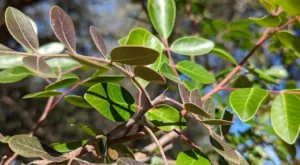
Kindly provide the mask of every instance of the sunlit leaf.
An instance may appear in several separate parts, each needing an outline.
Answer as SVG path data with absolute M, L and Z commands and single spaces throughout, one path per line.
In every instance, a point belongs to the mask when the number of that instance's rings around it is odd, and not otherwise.
M 279 25 L 281 21 L 279 16 L 275 16 L 269 15 L 270 16 L 266 16 L 259 18 L 248 18 L 251 20 L 261 26 L 266 27 L 273 27 L 273 28 L 278 26 Z
M 62 153 L 67 152 L 73 151 L 74 150 L 84 145 L 89 141 L 87 140 L 82 140 L 82 141 L 67 143 L 58 143 L 58 144 L 56 143 L 51 145 L 51 148 L 57 151 Z
M 199 151 L 197 150 L 186 150 L 188 151 L 183 151 L 179 153 L 176 159 L 176 164 L 181 165 L 185 164 L 192 165 L 211 165 L 211 163 L 208 157 Z
M 5 21 L 8 29 L 12 36 L 22 45 L 26 48 L 34 52 L 39 48 L 39 44 L 37 36 L 31 23 L 29 17 L 24 14 L 20 11 L 12 7 L 8 7 L 6 10 L 5 15 Z
M 237 64 L 236 60 L 233 58 L 231 54 L 223 49 L 219 48 L 213 48 L 212 50 L 212 54 L 213 54 L 221 58 L 230 62 L 234 64 Z
M 298 16 L 300 13 L 299 1 L 297 0 L 275 0 L 275 1 L 278 5 L 284 9 L 284 11 L 293 16 Z
M 299 128 L 300 124 L 299 117 L 300 119 L 300 114 L 298 110 L 300 106 L 300 98 L 297 96 L 292 94 L 284 93 L 279 93 L 281 94 L 277 95 L 272 104 L 271 111 L 271 119 L 272 125 L 275 131 L 279 137 L 289 144 L 293 144 L 297 138 L 299 133 Z
M 183 129 L 186 127 L 186 123 L 185 119 L 181 116 L 180 112 L 178 111 L 174 108 L 170 106 L 166 105 L 158 105 L 154 107 L 145 114 L 145 117 L 149 120 L 157 127 L 162 130 L 166 131 L 170 131 L 178 128 Z
M 5 69 L 14 67 L 23 65 L 22 58 L 23 60 L 23 56 L 13 55 L 3 55 L 5 56 L 0 56 L 0 69 Z
M 65 79 L 64 79 L 54 83 L 47 86 L 46 87 L 45 89 L 48 91 L 49 91 L 65 87 L 70 86 L 75 84 L 80 80 L 77 78 L 67 78 Z
M 159 70 L 161 74 L 170 80 L 174 81 L 175 82 L 179 82 L 179 79 L 178 78 L 173 71 L 171 67 L 168 63 L 163 63 L 160 68 Z
M 0 137 L 0 142 L 3 143 L 9 143 L 9 141 L 11 137 L 12 136 L 3 136 L 5 137 Z
M 210 114 L 200 107 L 192 103 L 185 103 L 184 106 L 185 109 L 189 112 L 202 116 L 207 118 L 211 118 Z
M 200 65 L 193 63 L 189 61 L 180 61 L 176 66 L 177 69 L 184 74 L 198 82 L 204 84 L 210 84 L 214 82 L 215 80 L 213 76 L 204 68 Z
M 149 0 L 148 3 L 148 10 L 150 19 L 154 27 L 159 34 L 161 36 L 164 38 L 168 38 L 172 32 L 175 21 L 176 13 L 176 8 L 174 0 Z
M 90 126 L 85 126 L 87 125 L 82 126 L 74 125 L 76 124 L 71 124 L 71 126 L 79 128 L 81 130 L 87 134 L 93 137 L 96 137 L 98 135 L 102 135 L 105 134 L 101 131 L 97 129 Z
M 232 108 L 237 114 L 242 121 L 244 122 L 248 121 L 253 118 L 259 108 L 263 103 L 267 101 L 269 94 L 266 90 L 258 88 L 242 88 L 244 89 L 239 89 L 232 92 L 231 93 L 229 99 L 230 104 Z
M 107 48 L 104 40 L 100 33 L 97 31 L 95 27 L 91 26 L 90 29 L 90 34 L 96 46 L 101 53 L 103 57 L 106 57 L 107 53 Z
M 278 84 L 275 79 L 266 74 L 266 73 L 258 68 L 255 68 L 251 67 L 253 68 L 248 68 L 248 69 L 251 73 L 255 75 L 262 80 L 276 84 Z
M 75 30 L 73 23 L 71 19 L 68 14 L 59 7 L 57 6 L 55 6 L 51 8 L 50 14 L 51 26 L 56 36 L 65 46 L 68 50 L 72 52 L 76 52 Z
M 111 52 L 111 60 L 114 62 L 123 63 L 121 64 L 138 65 L 146 65 L 154 63 L 159 55 L 159 52 L 154 49 L 140 46 L 121 46 L 114 48 Z
M 0 83 L 11 83 L 19 81 L 29 76 L 28 74 L 22 74 L 20 75 L 16 74 L 12 74 L 12 72 L 13 72 L 15 68 L 8 68 L 10 69 L 6 69 L 0 72 Z
M 110 83 L 105 83 L 103 84 L 97 84 L 93 86 L 85 93 L 84 97 L 90 105 L 91 105 L 96 109 L 105 117 L 110 120 L 114 121 L 121 122 L 128 120 L 134 113 L 138 107 L 134 104 L 134 100 L 129 92 L 124 88 L 116 84 Z
M 63 98 L 66 99 L 69 103 L 82 108 L 92 108 L 92 106 L 81 96 L 73 95 L 69 95 Z
M 23 61 L 23 64 L 29 69 L 39 75 L 43 76 L 52 77 L 56 77 L 55 73 L 53 71 L 50 67 L 43 59 L 38 57 L 28 56 L 29 57 L 24 57 L 22 61 Z
M 61 53 L 65 50 L 65 46 L 61 43 L 57 42 L 53 42 L 43 45 L 38 49 L 39 53 L 44 54 L 57 54 Z
M 208 53 L 213 49 L 214 45 L 215 44 L 211 41 L 203 38 L 197 37 L 182 37 L 173 42 L 173 43 L 170 48 L 172 51 L 178 54 L 185 55 L 194 56 L 199 55 L 203 55 Z
M 39 92 L 28 94 L 22 97 L 25 99 L 28 98 L 42 98 L 46 97 L 57 96 L 62 95 L 62 92 L 52 91 L 42 91 L 44 92 Z
M 134 67 L 134 72 L 135 76 L 136 76 L 152 83 L 165 84 L 166 82 L 165 78 L 160 74 L 154 70 L 144 66 L 138 66 Z

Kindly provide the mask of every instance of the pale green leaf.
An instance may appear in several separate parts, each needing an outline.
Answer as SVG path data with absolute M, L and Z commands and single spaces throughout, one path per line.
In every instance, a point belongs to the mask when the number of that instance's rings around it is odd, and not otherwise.
M 188 151 L 183 151 L 179 153 L 176 159 L 176 164 L 179 165 L 186 165 L 184 164 L 193 165 L 211 165 L 211 163 L 208 157 L 199 151 L 197 150 L 186 150 Z
M 274 28 L 278 26 L 281 22 L 281 20 L 279 16 L 275 16 L 269 15 L 270 16 L 266 16 L 259 18 L 251 18 L 253 17 L 249 18 L 249 19 L 261 26 L 266 27 L 272 27 Z
M 178 54 L 191 56 L 202 55 L 209 53 L 213 48 L 214 47 L 214 43 L 211 41 L 203 38 L 197 37 L 182 37 L 173 42 L 173 43 L 170 48 L 172 51 Z

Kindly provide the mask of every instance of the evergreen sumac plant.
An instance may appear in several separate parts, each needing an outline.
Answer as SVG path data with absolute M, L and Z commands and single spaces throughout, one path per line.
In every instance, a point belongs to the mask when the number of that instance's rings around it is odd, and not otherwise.
M 8 61 L 1 66 L 0 83 L 11 83 L 19 81 L 29 76 L 42 77 L 48 84 L 44 91 L 28 94 L 22 98 L 48 98 L 48 102 L 34 130 L 28 134 L 1 137 L 1 142 L 6 143 L 15 154 L 1 163 L 8 165 L 18 155 L 29 158 L 38 158 L 29 164 L 71 164 L 76 162 L 83 165 L 88 164 L 110 164 L 115 162 L 119 165 L 132 164 L 145 164 L 135 160 L 135 150 L 128 148 L 124 143 L 146 136 L 151 136 L 158 148 L 163 164 L 169 164 L 170 159 L 166 157 L 163 146 L 154 133 L 160 130 L 167 132 L 164 136 L 175 133 L 189 145 L 191 149 L 180 152 L 176 159 L 176 164 L 210 165 L 220 163 L 244 165 L 251 163 L 256 164 L 250 156 L 240 154 L 229 141 L 233 137 L 227 133 L 232 122 L 234 112 L 242 122 L 247 122 L 255 129 L 259 126 L 254 121 L 262 115 L 267 114 L 266 124 L 270 118 L 273 134 L 281 139 L 280 143 L 290 147 L 295 143 L 299 133 L 300 115 L 300 93 L 298 89 L 286 89 L 278 91 L 269 90 L 267 85 L 249 80 L 248 74 L 267 84 L 277 84 L 280 77 L 276 79 L 258 68 L 247 64 L 249 59 L 268 41 L 270 51 L 281 51 L 300 56 L 300 51 L 299 47 L 300 41 L 289 28 L 298 22 L 300 13 L 299 1 L 293 0 L 260 0 L 270 15 L 233 23 L 229 25 L 216 21 L 211 23 L 209 28 L 205 27 L 210 34 L 205 38 L 197 36 L 187 36 L 181 37 L 169 44 L 168 38 L 172 34 L 176 15 L 175 0 L 149 0 L 147 10 L 149 18 L 159 37 L 142 28 L 133 29 L 127 36 L 119 40 L 120 45 L 108 52 L 105 42 L 94 26 L 90 27 L 90 33 L 93 41 L 102 57 L 89 56 L 78 54 L 76 50 L 75 30 L 71 18 L 58 5 L 51 8 L 50 15 L 51 27 L 60 43 L 53 43 L 40 47 L 34 22 L 27 16 L 15 8 L 7 7 L 5 14 L 5 20 L 7 28 L 16 41 L 22 45 L 27 52 L 18 52 L 0 44 L 0 56 Z M 59 102 L 64 99 L 75 106 L 86 108 L 93 108 L 106 118 L 112 121 L 122 123 L 109 132 L 105 133 L 90 126 L 76 126 L 92 137 L 91 139 L 74 142 L 49 145 L 43 144 L 34 136 L 36 131 Z M 223 157 L 222 163 L 208 154 L 208 149 L 202 148 L 180 132 L 187 127 L 187 121 L 194 121 L 207 130 L 207 136 L 211 144 L 210 148 Z M 239 40 L 247 47 L 252 47 L 247 55 L 239 62 L 225 50 L 221 43 L 215 43 L 213 35 L 225 29 L 224 39 Z M 232 68 L 223 71 L 215 75 L 207 70 L 203 65 L 196 63 L 195 56 L 208 55 L 215 55 L 232 64 Z M 163 93 L 151 99 L 145 87 L 150 83 L 176 83 L 181 102 L 168 97 Z M 134 98 L 128 90 L 117 83 L 128 76 L 139 92 L 139 98 Z M 230 91 L 229 102 L 224 109 L 220 109 L 215 98 L 220 98 L 219 91 Z M 72 72 L 84 67 L 95 68 L 96 72 L 90 77 L 82 79 Z M 265 31 L 254 38 L 246 30 L 252 23 L 264 27 Z M 69 94 L 80 85 L 88 88 L 83 96 Z M 127 134 L 134 124 L 142 127 L 141 132 L 129 135 Z M 183 60 L 175 63 L 172 56 L 181 55 L 189 56 L 192 60 Z M 104 73 L 113 69 L 118 70 L 123 74 L 117 75 L 108 75 Z M 92 155 L 95 163 L 89 162 L 83 156 L 88 154 Z M 56 89 L 71 87 L 63 93 Z M 183 80 L 180 75 L 185 75 L 190 80 Z M 208 92 L 204 92 L 204 87 L 210 87 Z M 260 108 L 263 112 L 258 114 Z

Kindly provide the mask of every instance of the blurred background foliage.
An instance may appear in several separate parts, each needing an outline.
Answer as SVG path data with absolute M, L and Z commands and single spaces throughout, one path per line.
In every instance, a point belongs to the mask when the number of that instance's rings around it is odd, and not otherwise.
M 10 0 L 0 0 L 0 43 L 8 46 L 16 50 L 22 51 L 22 47 L 10 36 L 4 23 L 4 10 L 9 6 L 19 9 L 29 16 L 37 23 L 39 40 L 41 45 L 57 41 L 51 29 L 49 18 L 49 10 L 53 5 L 57 5 L 64 9 L 71 17 L 74 23 L 76 31 L 78 53 L 93 56 L 99 56 L 95 47 L 92 43 L 89 33 L 89 28 L 92 24 L 103 36 L 109 49 L 118 45 L 118 40 L 128 34 L 130 30 L 136 27 L 143 27 L 156 34 L 146 14 L 146 0 Z M 264 28 L 259 26 L 248 19 L 250 17 L 261 17 L 268 13 L 259 0 L 176 0 L 177 10 L 175 29 L 169 40 L 173 41 L 181 36 L 190 35 L 199 35 L 214 41 L 218 47 L 223 48 L 233 55 L 237 61 L 241 60 L 252 47 Z M 269 114 L 269 107 L 265 106 L 259 112 L 257 117 L 247 123 L 242 123 L 236 116 L 234 120 L 235 124 L 231 126 L 230 133 L 227 137 L 237 150 L 252 164 L 296 164 L 299 157 L 299 140 L 293 145 L 288 145 L 278 138 L 270 125 Z M 300 76 L 299 61 L 296 55 L 290 52 L 276 51 L 280 46 L 274 37 L 272 42 L 266 42 L 261 50 L 256 52 L 254 57 L 250 59 L 248 67 L 257 68 L 256 70 L 244 70 L 234 81 L 232 87 L 247 87 L 258 84 L 263 85 L 266 89 L 279 90 L 286 88 L 297 88 Z M 27 133 L 33 129 L 46 103 L 46 99 L 21 99 L 25 94 L 42 91 L 46 84 L 42 79 L 35 77 L 29 77 L 17 83 L 0 85 L 0 132 L 4 135 L 13 135 Z M 116 124 L 102 117 L 95 109 L 81 109 L 62 101 L 49 116 L 44 124 L 37 132 L 36 136 L 47 144 L 58 142 L 71 142 L 87 138 L 88 137 L 70 124 L 89 125 L 98 128 L 106 133 L 114 128 Z M 221 59 L 217 56 L 205 55 L 192 59 L 205 66 L 210 72 L 215 73 L 220 80 L 234 65 Z M 198 124 L 190 123 L 190 128 L 183 131 L 189 138 L 204 149 L 210 144 L 207 137 L 203 138 L 206 132 Z M 169 81 L 168 85 L 149 85 L 147 89 L 153 97 L 168 88 L 167 96 L 180 100 L 176 91 L 177 85 Z M 182 140 L 178 139 L 171 142 L 172 150 L 167 151 L 167 155 L 174 159 L 180 151 L 190 148 Z M 228 102 L 228 92 L 224 91 L 216 95 L 215 100 L 217 104 L 216 110 L 224 109 Z M 141 149 L 150 142 L 150 138 L 146 137 L 128 144 L 132 147 Z M 131 93 L 136 99 L 137 91 L 127 78 L 121 82 Z M 0 143 L 0 156 L 12 154 L 7 146 Z M 92 74 L 94 70 L 81 70 L 76 72 L 80 77 L 86 77 Z M 72 93 L 81 95 L 85 92 L 86 88 L 80 87 Z M 300 26 L 296 25 L 290 28 L 298 35 Z M 203 93 L 211 90 L 213 86 L 203 86 Z M 176 61 L 186 59 L 186 56 L 174 56 Z M 191 82 L 187 77 L 181 76 L 181 78 Z M 215 153 L 207 150 L 213 158 Z M 264 82 L 274 82 L 274 86 Z M 287 19 L 283 14 L 281 19 Z M 132 132 L 138 131 L 136 127 Z M 219 163 L 223 164 L 219 158 Z

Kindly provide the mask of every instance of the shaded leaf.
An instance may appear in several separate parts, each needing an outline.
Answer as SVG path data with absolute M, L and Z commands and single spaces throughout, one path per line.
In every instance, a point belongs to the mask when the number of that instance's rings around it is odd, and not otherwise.
M 116 84 L 110 83 L 105 83 L 103 84 L 97 84 L 88 89 L 89 90 L 85 93 L 84 97 L 90 105 L 91 105 L 96 109 L 105 117 L 110 120 L 114 121 L 119 122 L 127 121 L 134 113 L 138 107 L 134 104 L 134 100 L 129 92 L 124 88 Z
M 287 31 L 281 31 L 276 34 L 278 39 L 279 39 L 280 42 L 288 48 L 294 51 L 297 55 L 298 56 L 300 56 L 300 50 L 299 46 L 300 42 L 300 38 L 299 38 L 293 34 Z
M 165 78 L 157 72 L 154 70 L 150 68 L 143 66 L 135 66 L 134 68 L 134 72 L 135 76 L 136 76 L 152 83 L 165 84 L 166 82 Z
M 222 114 L 222 115 L 221 119 L 224 120 L 229 121 L 231 122 L 233 118 L 233 114 L 228 111 L 227 108 L 225 108 Z M 221 132 L 224 137 L 229 131 L 231 125 L 222 125 L 221 128 Z
M 184 106 L 185 109 L 189 112 L 202 116 L 207 118 L 211 118 L 211 115 L 209 114 L 204 110 L 200 107 L 192 103 L 185 103 Z
M 56 36 L 65 46 L 68 50 L 72 52 L 76 52 L 75 30 L 73 23 L 71 19 L 68 14 L 59 7 L 57 6 L 55 6 L 51 8 L 50 13 L 51 26 Z
M 12 36 L 22 45 L 33 52 L 37 51 L 38 47 L 39 49 L 39 44 L 37 36 L 31 23 L 29 17 L 24 14 L 20 11 L 19 10 L 12 7 L 8 7 L 6 10 L 5 15 L 5 21 L 8 29 Z
M 221 140 L 216 137 L 214 137 L 210 136 L 210 141 L 215 151 L 217 152 L 227 160 L 231 162 L 239 164 L 240 162 L 239 156 L 233 148 L 227 143 Z
M 194 165 L 211 165 L 211 163 L 208 157 L 199 151 L 197 150 L 186 150 L 188 151 L 183 151 L 179 153 L 176 159 L 176 164 L 181 165 L 185 164 Z
M 201 101 L 200 93 L 199 89 L 196 88 L 194 89 L 190 92 L 190 97 L 191 103 L 193 103 L 198 106 L 201 107 L 202 106 Z
M 134 153 L 131 151 L 132 150 L 125 145 L 123 144 L 117 144 L 112 146 L 111 147 L 111 148 L 116 149 L 118 152 L 121 158 L 122 157 L 128 157 L 133 159 L 135 158 Z
M 214 101 L 212 97 L 209 97 L 208 100 L 207 98 L 203 104 L 203 107 L 202 108 L 211 115 L 211 118 L 215 118 L 215 108 Z
M 229 99 L 230 104 L 233 109 L 237 114 L 242 121 L 244 122 L 248 121 L 253 118 L 255 114 L 259 108 L 263 103 L 267 101 L 269 94 L 266 90 L 258 88 L 242 88 L 244 89 L 239 89 L 232 92 L 231 93 Z
M 225 50 L 221 48 L 213 48 L 212 50 L 212 54 L 213 54 L 221 58 L 230 62 L 234 64 L 237 64 L 236 60 L 234 59 L 230 53 Z
M 189 92 L 188 92 L 183 84 L 179 83 L 178 86 L 179 93 L 182 101 L 183 103 L 184 104 L 190 102 L 190 96 L 189 98 L 190 94 Z
M 51 145 L 51 148 L 55 150 L 56 151 L 63 153 L 65 152 L 69 152 L 74 150 L 84 145 L 89 141 L 87 140 L 83 140 L 81 141 L 66 143 L 56 143 Z
M 76 127 L 80 129 L 87 134 L 93 137 L 96 137 L 98 135 L 102 135 L 105 134 L 101 131 L 95 128 L 89 126 L 83 125 L 85 126 L 80 126 L 73 124 L 70 125 Z
M 177 69 L 182 73 L 193 79 L 198 82 L 204 84 L 210 84 L 214 82 L 215 80 L 214 78 L 206 69 L 199 65 L 191 62 L 189 61 L 180 61 L 176 66 Z
M 44 92 L 39 92 L 28 94 L 22 97 L 25 99 L 28 98 L 41 98 L 53 96 L 57 96 L 62 95 L 62 92 L 50 91 L 42 91 Z
M 110 68 L 105 65 L 98 63 L 100 62 L 93 61 L 89 59 L 85 58 L 85 56 L 75 54 L 71 53 L 69 55 L 75 60 L 84 65 L 99 69 L 103 69 L 110 70 Z
M 61 80 L 57 82 L 51 84 L 47 86 L 46 85 L 46 90 L 49 91 L 65 87 L 70 86 L 75 84 L 80 80 L 77 78 L 67 78 L 62 80 Z
M 50 67 L 43 59 L 38 57 L 28 56 L 29 57 L 24 57 L 22 60 L 25 66 L 26 67 L 33 72 L 39 75 L 43 76 L 52 77 L 56 77 L 55 73 L 53 71 Z
M 114 48 L 111 52 L 111 60 L 114 62 L 123 63 L 121 64 L 138 65 L 146 65 L 154 63 L 159 55 L 159 52 L 151 48 L 144 47 L 140 46 L 121 46 Z
M 160 68 L 159 70 L 161 74 L 170 80 L 174 81 L 175 82 L 179 82 L 179 79 L 178 78 L 173 71 L 171 67 L 168 63 L 163 63 Z
M 269 76 L 263 71 L 257 68 L 248 68 L 248 70 L 262 80 L 264 80 L 268 82 L 275 83 L 273 84 L 278 84 L 275 79 Z
M 213 49 L 214 45 L 215 44 L 211 41 L 203 38 L 197 37 L 182 37 L 173 42 L 173 43 L 170 48 L 171 50 L 172 51 L 178 54 L 185 55 L 194 56 L 199 55 L 203 55 L 208 53 Z
M 9 143 L 9 141 L 11 137 L 12 136 L 3 136 L 5 137 L 0 137 L 0 142 L 3 143 Z
M 300 98 L 297 96 L 292 94 L 284 93 L 280 93 L 280 94 L 276 96 L 272 104 L 271 111 L 271 120 L 274 130 L 279 137 L 289 144 L 293 144 L 296 140 L 298 136 L 299 132 L 299 128 L 300 122 L 299 123 L 300 114 L 298 110 L 300 106 Z
M 170 106 L 166 105 L 157 105 L 148 111 L 145 115 L 145 117 L 149 120 L 157 127 L 162 130 L 166 131 L 170 131 L 177 128 L 184 129 L 186 126 L 186 121 L 176 109 Z
M 0 83 L 11 83 L 19 81 L 29 76 L 28 74 L 20 74 L 22 75 L 12 74 L 12 72 L 13 72 L 15 68 L 8 68 L 10 69 L 6 69 L 0 72 Z
M 96 46 L 101 53 L 104 58 L 106 58 L 107 52 L 107 48 L 104 40 L 100 33 L 97 31 L 95 27 L 91 26 L 90 29 L 90 34 Z
M 69 96 L 65 96 L 64 99 L 66 99 L 69 103 L 82 108 L 92 108 L 92 107 L 82 96 L 72 95 L 67 95 Z
M 100 75 L 102 76 L 98 76 L 93 78 L 88 78 L 90 79 L 83 84 L 81 85 L 87 86 L 89 87 L 99 83 L 103 83 L 110 82 L 116 83 L 124 79 L 125 78 L 127 77 L 123 75 Z
M 130 158 L 121 157 L 117 160 L 116 164 L 119 165 L 147 165 L 147 164 L 139 162 L 135 160 Z
M 148 10 L 150 19 L 155 29 L 158 33 L 158 34 L 164 38 L 168 38 L 172 32 L 175 21 L 176 13 L 176 8 L 174 0 L 149 0 L 148 3 Z
M 250 88 L 254 85 L 252 83 L 246 76 L 243 75 L 239 76 L 234 82 L 233 81 L 231 86 L 234 88 Z
M 209 125 L 229 125 L 233 124 L 233 122 L 225 120 L 216 119 L 212 119 L 210 120 L 200 120 L 201 123 Z

